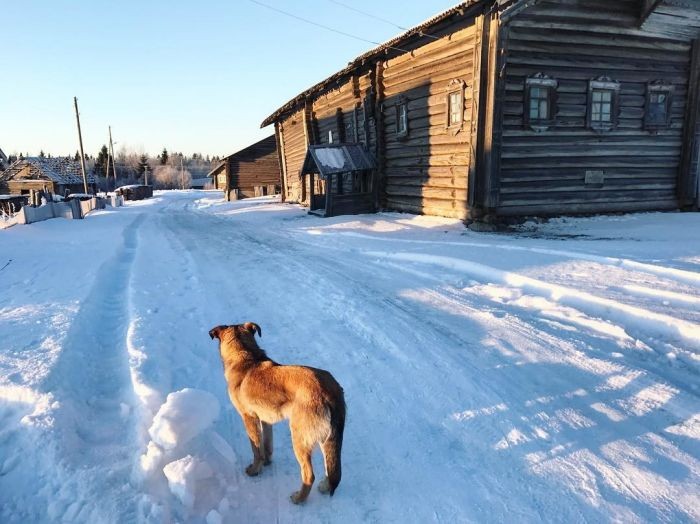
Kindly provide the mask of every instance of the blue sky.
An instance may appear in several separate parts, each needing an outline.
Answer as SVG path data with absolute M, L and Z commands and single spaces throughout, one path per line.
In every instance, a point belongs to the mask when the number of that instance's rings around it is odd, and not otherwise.
M 8 154 L 19 152 L 37 154 L 41 148 L 55 155 L 74 153 L 78 148 L 72 97 L 78 96 L 86 153 L 95 154 L 107 138 L 107 126 L 111 124 L 117 151 L 123 146 L 155 155 L 165 146 L 170 151 L 219 155 L 230 153 L 274 132 L 272 127 L 260 131 L 261 121 L 290 98 L 346 65 L 352 58 L 375 46 L 299 22 L 246 0 L 220 1 L 137 1 L 3 0 L 0 97 L 0 147 Z M 390 24 L 355 13 L 330 0 L 260 1 L 372 41 L 384 41 L 403 31 Z M 411 27 L 457 3 L 453 0 L 342 0 L 346 4 L 387 19 L 400 26 Z

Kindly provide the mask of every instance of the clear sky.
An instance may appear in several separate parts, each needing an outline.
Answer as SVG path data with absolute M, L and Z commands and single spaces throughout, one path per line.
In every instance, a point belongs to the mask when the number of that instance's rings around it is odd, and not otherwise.
M 95 154 L 106 139 L 111 124 L 117 151 L 123 146 L 155 155 L 165 146 L 170 151 L 225 155 L 274 132 L 272 126 L 259 130 L 261 121 L 290 98 L 338 70 L 374 45 L 305 24 L 246 0 L 152 1 L 3 0 L 0 12 L 0 147 L 8 154 L 19 152 L 37 154 L 41 149 L 54 155 L 74 154 L 78 147 L 72 96 L 78 97 L 86 153 Z M 402 32 L 399 28 L 352 11 L 331 0 L 259 0 L 270 5 L 369 40 L 382 42 Z M 346 4 L 391 21 L 398 26 L 410 27 L 456 4 L 456 0 L 342 0 Z

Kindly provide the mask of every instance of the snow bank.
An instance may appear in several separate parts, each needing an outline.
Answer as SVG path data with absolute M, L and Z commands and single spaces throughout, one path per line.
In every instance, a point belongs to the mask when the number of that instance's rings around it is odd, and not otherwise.
M 217 399 L 211 394 L 205 391 L 187 388 L 169 395 L 154 418 L 153 423 L 149 431 L 152 441 L 167 450 L 173 449 L 177 446 L 185 443 L 209 427 L 218 416 L 220 407 Z
M 164 467 L 163 471 L 167 479 L 170 490 L 181 502 L 188 509 L 192 509 L 194 502 L 198 485 L 199 482 L 213 477 L 214 473 L 211 467 L 205 462 L 191 455 L 187 455 L 181 459 L 171 462 Z
M 144 473 L 149 474 L 159 469 L 162 463 L 168 459 L 168 452 L 172 455 L 178 448 L 183 446 L 210 427 L 219 414 L 219 404 L 217 399 L 207 391 L 186 388 L 168 395 L 166 401 L 159 409 L 148 432 L 151 440 L 148 444 L 146 453 L 141 457 L 141 467 Z

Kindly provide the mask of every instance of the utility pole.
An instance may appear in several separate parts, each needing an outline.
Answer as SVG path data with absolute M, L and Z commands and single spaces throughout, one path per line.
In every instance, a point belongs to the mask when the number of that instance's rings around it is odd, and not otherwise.
M 116 162 L 114 154 L 114 151 L 111 130 L 111 126 L 109 126 L 109 138 L 110 148 L 112 159 L 112 163 L 114 182 L 114 189 L 116 190 L 117 185 Z M 107 169 L 107 174 L 106 172 L 107 178 L 109 175 L 109 169 Z
M 88 191 L 88 187 L 86 170 L 85 157 L 83 148 L 83 144 L 79 116 L 77 97 L 74 97 L 74 102 L 77 124 L 79 139 L 80 152 L 81 158 L 81 163 L 82 173 L 84 185 L 84 191 L 87 195 Z

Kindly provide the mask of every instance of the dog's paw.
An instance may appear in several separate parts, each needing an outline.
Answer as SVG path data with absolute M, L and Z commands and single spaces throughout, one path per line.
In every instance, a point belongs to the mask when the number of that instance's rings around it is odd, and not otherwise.
M 330 486 L 328 478 L 326 478 L 320 482 L 318 486 L 318 490 L 323 494 L 328 494 L 330 491 Z
M 253 463 L 246 467 L 245 472 L 248 476 L 257 476 L 260 472 L 262 469 L 262 463 Z
M 268 466 L 272 463 L 271 458 L 266 458 L 267 459 L 264 459 L 263 464 L 264 466 Z
M 307 496 L 302 491 L 299 491 L 292 493 L 290 497 L 291 502 L 298 505 L 298 504 L 302 504 L 306 500 Z

